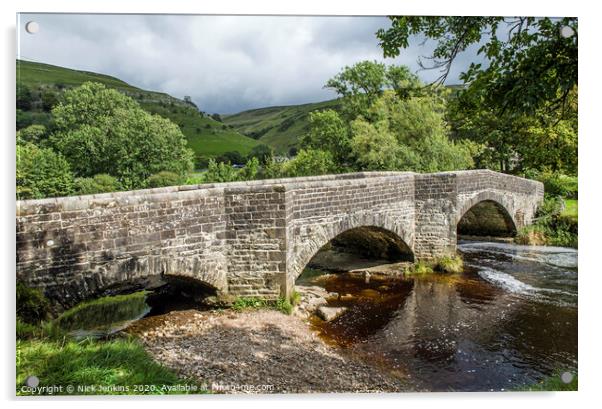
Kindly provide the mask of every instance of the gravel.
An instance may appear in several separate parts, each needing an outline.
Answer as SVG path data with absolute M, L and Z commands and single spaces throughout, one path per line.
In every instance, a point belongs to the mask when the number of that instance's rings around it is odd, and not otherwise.
M 288 316 L 276 311 L 260 310 L 242 312 L 185 310 L 144 319 L 134 324 L 127 331 L 140 337 L 149 353 L 158 361 L 183 376 L 195 379 L 205 384 L 213 391 L 227 393 L 305 393 L 328 392 L 399 392 L 412 390 L 410 385 L 378 368 L 367 364 L 322 341 L 310 328 L 306 320 L 297 316 Z

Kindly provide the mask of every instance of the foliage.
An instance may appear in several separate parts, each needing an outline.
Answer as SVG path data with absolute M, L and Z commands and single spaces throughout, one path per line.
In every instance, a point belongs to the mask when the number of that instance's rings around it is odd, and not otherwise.
M 272 148 L 264 144 L 260 144 L 253 147 L 246 158 L 251 159 L 256 158 L 259 162 L 259 164 L 263 165 L 269 162 L 273 157 L 274 153 Z
M 230 182 L 238 180 L 238 174 L 237 170 L 232 167 L 229 163 L 222 163 L 224 162 L 217 163 L 214 159 L 210 159 L 207 171 L 203 175 L 203 183 L 215 183 Z
M 407 67 L 386 66 L 375 62 L 363 61 L 351 67 L 346 67 L 325 85 L 341 94 L 341 113 L 331 110 L 312 113 L 310 117 L 311 130 L 302 141 L 303 146 L 327 151 L 332 154 L 338 169 L 371 170 L 406 170 L 422 172 L 430 172 L 471 168 L 473 164 L 472 156 L 476 144 L 464 141 L 451 141 L 448 136 L 450 132 L 445 120 L 447 93 L 443 88 L 424 88 L 416 76 L 410 73 Z
M 243 168 L 239 170 L 238 179 L 241 180 L 253 180 L 257 178 L 259 173 L 259 158 L 254 157 L 248 160 Z
M 66 159 L 61 155 L 48 148 L 41 148 L 32 143 L 17 143 L 16 152 L 16 189 L 17 199 L 36 199 L 48 197 L 64 196 L 69 195 L 73 192 L 74 184 L 73 177 L 70 166 Z
M 231 308 L 236 311 L 242 311 L 252 309 L 273 309 L 281 312 L 284 314 L 290 315 L 292 313 L 293 307 L 290 301 L 281 297 L 275 300 L 266 300 L 262 298 L 254 297 L 238 297 L 233 303 Z
M 76 194 L 83 195 L 111 192 L 122 190 L 118 181 L 115 177 L 105 174 L 99 174 L 89 178 L 76 178 L 74 182 L 74 190 Z
M 352 66 L 346 66 L 334 77 L 327 81 L 325 87 L 333 90 L 343 98 L 342 112 L 346 119 L 353 119 L 360 115 L 370 108 L 376 99 L 382 96 L 385 89 L 394 89 L 397 95 L 404 99 L 421 86 L 417 77 L 404 66 L 387 66 L 381 63 L 369 61 L 362 61 Z
M 524 227 L 519 231 L 515 240 L 518 244 L 539 245 L 547 245 L 569 247 L 577 248 L 578 244 L 578 222 L 577 215 L 567 215 L 565 212 L 565 204 L 562 198 L 555 196 L 546 196 L 536 215 L 536 220 L 533 225 Z
M 40 290 L 28 287 L 22 282 L 18 281 L 16 285 L 16 314 L 19 320 L 27 324 L 37 324 L 46 319 L 49 315 L 50 305 L 48 301 Z
M 32 94 L 28 86 L 21 82 L 17 82 L 16 89 L 16 109 L 27 110 L 31 109 L 32 103 Z
M 293 290 L 290 297 L 290 301 L 293 306 L 294 306 L 298 305 L 301 301 L 301 293 L 295 290 Z
M 434 272 L 432 264 L 425 261 L 418 261 L 404 271 L 405 274 L 409 275 L 422 274 L 426 274 Z
M 211 118 L 216 121 L 218 122 L 222 122 L 222 118 L 221 117 L 218 113 L 215 113 L 211 115 Z
M 153 188 L 169 186 L 176 186 L 182 184 L 183 180 L 182 176 L 176 173 L 167 171 L 162 171 L 148 177 L 145 184 L 149 188 Z
M 301 139 L 301 147 L 308 149 L 315 149 L 328 151 L 333 155 L 333 159 L 338 163 L 345 163 L 348 159 L 350 155 L 350 139 L 348 126 L 344 122 L 337 112 L 331 109 L 321 111 L 316 111 L 309 114 L 310 131 Z
M 16 135 L 18 143 L 30 142 L 39 145 L 46 138 L 47 134 L 46 127 L 42 125 L 31 125 L 19 130 Z
M 220 162 L 233 164 L 237 164 L 237 165 L 245 163 L 245 159 L 241 153 L 237 151 L 227 151 L 229 152 L 225 152 L 221 155 L 215 158 L 216 162 Z
M 297 177 L 330 174 L 336 172 L 336 166 L 332 154 L 323 150 L 309 149 L 301 149 L 296 157 L 284 164 L 281 171 L 284 177 Z
M 171 171 L 182 175 L 192 169 L 192 151 L 187 148 L 185 139 L 178 127 L 166 119 L 146 112 L 132 99 L 99 83 L 86 83 L 80 87 L 65 92 L 63 101 L 52 110 L 56 130 L 51 137 L 52 146 L 66 157 L 77 176 L 88 177 L 100 173 L 105 173 L 117 178 L 122 186 L 127 189 L 142 187 L 149 176 L 163 170 Z
M 567 100 L 567 94 L 577 85 L 577 18 L 495 17 L 470 17 L 396 16 L 391 18 L 391 27 L 376 32 L 385 56 L 392 57 L 398 56 L 401 48 L 407 48 L 413 36 L 419 35 L 438 42 L 429 58 L 433 64 L 428 67 L 422 64 L 423 68 L 442 69 L 441 82 L 445 80 L 453 62 L 459 54 L 474 44 L 481 44 L 478 55 L 487 58 L 487 65 L 473 63 L 461 77 L 471 92 L 480 94 L 484 105 L 499 113 L 509 111 L 531 114 L 550 102 L 553 110 L 562 108 Z M 575 32 L 574 36 L 566 38 L 561 35 L 561 27 L 569 26 Z
M 267 308 L 269 305 L 268 301 L 264 299 L 256 297 L 238 297 L 233 303 L 231 308 L 236 311 L 240 311 L 248 309 L 256 309 Z
M 528 175 L 537 180 L 541 181 L 544 185 L 544 189 L 547 195 L 554 196 L 560 196 L 565 198 L 576 199 L 578 198 L 578 178 L 575 176 L 571 176 L 556 172 L 536 172 Z
M 462 258 L 457 255 L 452 256 L 447 256 L 441 257 L 437 259 L 434 266 L 434 270 L 439 272 L 446 273 L 461 273 L 464 267 Z

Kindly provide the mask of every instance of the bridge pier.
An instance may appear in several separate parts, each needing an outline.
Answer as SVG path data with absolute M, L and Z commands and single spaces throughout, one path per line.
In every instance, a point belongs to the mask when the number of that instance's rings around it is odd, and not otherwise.
M 464 213 L 483 200 L 493 201 L 506 211 L 517 228 L 530 224 L 543 195 L 542 183 L 485 170 L 428 174 L 417 174 L 409 172 L 376 172 L 258 181 L 172 187 L 126 192 L 17 202 L 17 279 L 30 286 L 42 289 L 49 298 L 66 307 L 86 299 L 123 288 L 152 286 L 170 276 L 195 280 L 213 289 L 219 294 L 273 298 L 290 295 L 296 279 L 319 249 L 338 235 L 350 229 L 365 226 L 377 227 L 393 233 L 413 251 L 415 259 L 420 260 L 456 253 L 456 226 Z

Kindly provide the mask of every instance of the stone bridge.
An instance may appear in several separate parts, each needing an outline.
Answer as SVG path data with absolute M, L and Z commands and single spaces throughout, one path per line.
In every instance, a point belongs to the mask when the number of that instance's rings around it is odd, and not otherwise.
M 296 279 L 319 249 L 339 234 L 355 227 L 370 226 L 382 228 L 398 236 L 412 251 L 415 259 L 428 259 L 456 252 L 457 223 L 467 211 L 480 202 L 491 201 L 497 204 L 517 229 L 530 223 L 543 196 L 543 185 L 538 182 L 485 170 L 475 170 L 428 174 L 401 172 L 372 172 L 299 178 L 184 186 L 17 202 L 17 279 L 43 290 L 48 297 L 65 307 L 125 286 L 148 287 L 171 277 L 194 280 L 222 294 L 271 298 L 289 295 Z

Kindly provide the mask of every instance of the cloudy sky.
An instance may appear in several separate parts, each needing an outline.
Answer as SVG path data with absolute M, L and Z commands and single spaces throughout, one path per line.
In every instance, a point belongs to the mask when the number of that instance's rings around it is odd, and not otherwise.
M 218 16 L 32 14 L 21 14 L 19 29 L 18 58 L 111 75 L 144 89 L 166 92 L 180 98 L 189 94 L 202 111 L 232 113 L 254 108 L 321 101 L 336 97 L 332 91 L 323 89 L 323 85 L 343 67 L 362 60 L 375 60 L 410 66 L 413 71 L 418 71 L 418 57 L 429 54 L 434 44 L 430 42 L 422 46 L 419 38 L 396 59 L 384 59 L 375 34 L 378 29 L 390 27 L 386 17 Z M 461 56 L 455 64 L 447 82 L 459 83 L 458 76 L 475 56 L 474 47 Z M 24 30 L 27 21 L 36 21 L 41 28 L 34 36 Z M 416 72 L 425 81 L 434 80 L 439 74 L 436 70 Z

